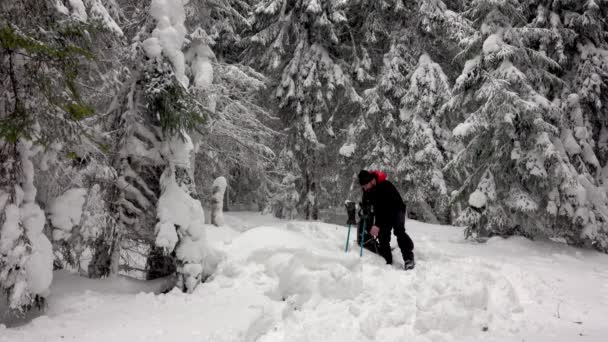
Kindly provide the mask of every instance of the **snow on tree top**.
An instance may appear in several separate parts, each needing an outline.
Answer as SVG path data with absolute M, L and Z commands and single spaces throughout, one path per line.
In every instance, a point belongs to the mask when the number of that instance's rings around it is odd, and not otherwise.
M 321 12 L 322 10 L 319 0 L 309 0 L 308 5 L 306 9 L 306 11 L 312 13 L 317 14 Z
M 182 83 L 184 87 L 187 87 L 189 82 L 185 74 L 185 65 L 184 56 L 181 50 L 184 43 L 187 31 L 184 24 L 185 18 L 185 11 L 183 1 L 153 0 L 150 9 L 150 13 L 157 21 L 157 26 L 152 33 L 152 36 L 143 43 L 144 49 L 150 58 L 156 58 L 160 56 L 160 50 L 172 62 L 175 74 L 178 80 Z
M 433 62 L 428 54 L 424 53 L 419 58 L 419 64 L 423 65 L 424 64 L 429 64 Z

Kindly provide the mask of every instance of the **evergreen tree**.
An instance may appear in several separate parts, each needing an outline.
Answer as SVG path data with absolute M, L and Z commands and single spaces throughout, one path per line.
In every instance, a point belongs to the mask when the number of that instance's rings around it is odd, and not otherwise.
M 235 0 L 197 0 L 189 2 L 186 6 L 186 25 L 192 29 L 186 48 L 187 71 L 194 80 L 205 81 L 191 89 L 193 94 L 208 110 L 206 121 L 201 127 L 202 135 L 193 137 L 203 149 L 197 149 L 196 156 L 195 179 L 201 179 L 205 175 L 226 176 L 229 184 L 231 197 L 238 201 L 260 202 L 261 193 L 255 189 L 270 181 L 266 171 L 272 168 L 271 161 L 275 157 L 270 145 L 271 140 L 278 134 L 266 125 L 276 120 L 272 114 L 261 105 L 264 101 L 264 96 L 259 96 L 266 91 L 267 78 L 251 68 L 238 63 L 243 30 L 250 28 L 249 22 L 243 16 L 247 15 L 251 7 L 247 1 Z M 211 183 L 197 185 L 198 191 L 210 191 Z
M 238 62 L 239 45 L 242 39 L 242 32 L 250 28 L 250 24 L 247 16 L 251 10 L 251 1 L 245 0 L 191 0 L 186 5 L 187 16 L 186 25 L 195 31 L 199 28 L 205 31 L 209 38 L 209 42 L 213 49 L 218 61 L 232 64 Z
M 293 130 L 295 137 L 291 142 L 302 173 L 299 186 L 300 191 L 301 207 L 306 218 L 318 219 L 319 188 L 320 170 L 322 169 L 321 150 L 327 145 L 322 141 L 332 137 L 333 112 L 343 106 L 360 100 L 352 87 L 350 78 L 345 73 L 337 50 L 343 41 L 343 28 L 347 20 L 344 10 L 346 2 L 338 0 L 263 0 L 255 6 L 252 22 L 252 33 L 245 41 L 246 46 L 245 55 L 249 63 L 257 65 L 280 79 L 275 94 L 280 106 L 286 114 L 285 120 Z
M 474 43 L 475 47 L 465 49 L 465 53 L 471 55 L 454 87 L 455 95 L 446 107 L 454 113 L 463 115 L 464 120 L 453 131 L 466 145 L 447 166 L 451 173 L 462 185 L 454 197 L 454 201 L 466 201 L 469 207 L 460 214 L 459 222 L 470 227 L 469 233 L 482 237 L 497 234 L 512 234 L 556 236 L 571 238 L 574 244 L 586 239 L 581 225 L 564 229 L 556 218 L 562 215 L 574 219 L 578 212 L 587 212 L 594 206 L 579 195 L 585 184 L 568 160 L 559 135 L 560 108 L 546 98 L 556 95 L 554 90 L 561 85 L 554 73 L 560 70 L 558 63 L 529 46 L 538 36 L 539 31 L 521 27 L 525 20 L 524 14 L 514 1 L 495 2 L 479 0 L 472 2 L 466 13 L 475 23 L 482 44 Z
M 606 142 L 608 138 L 606 127 L 605 83 L 608 79 L 608 65 L 605 58 L 608 45 L 606 39 L 607 25 L 605 21 L 606 7 L 603 1 L 574 2 L 570 1 L 538 1 L 529 26 L 539 32 L 536 38 L 542 51 L 557 59 L 564 68 L 570 69 L 563 75 L 564 87 L 561 94 L 560 138 L 564 148 L 564 158 L 567 158 L 578 176 L 572 186 L 577 188 L 577 201 L 570 206 L 566 204 L 560 207 L 556 191 L 550 201 L 554 212 L 559 209 L 558 215 L 564 217 L 556 227 L 570 244 L 592 244 L 598 249 L 607 250 L 606 209 L 607 200 L 605 195 L 606 183 Z M 573 229 L 566 224 L 574 225 Z
M 275 217 L 289 219 L 295 219 L 297 215 L 297 207 L 300 200 L 300 196 L 295 185 L 300 174 L 299 166 L 294 153 L 289 148 L 285 147 L 279 154 L 277 158 L 277 164 L 275 172 L 275 181 L 267 184 L 271 187 L 267 190 L 270 198 L 264 209 L 265 212 L 272 213 Z
M 450 1 L 434 0 L 418 0 L 418 10 L 419 20 L 418 24 L 423 33 L 435 36 L 441 35 L 448 38 L 458 44 L 462 44 L 469 40 L 474 31 L 467 19 L 459 13 L 464 10 L 467 0 L 454 0 Z M 449 7 L 446 2 L 450 5 Z
M 79 1 L 72 2 L 69 8 L 56 1 L 23 1 L 3 2 L 0 6 L 0 47 L 2 54 L 0 69 L 0 91 L 5 95 L 0 102 L 0 162 L 3 166 L 0 189 L 0 214 L 3 224 L 0 233 L 0 286 L 9 297 L 10 307 L 17 310 L 29 309 L 33 303 L 42 304 L 52 277 L 52 250 L 48 239 L 43 233 L 45 216 L 37 200 L 36 172 L 47 169 L 64 143 L 73 144 L 77 142 L 100 150 L 101 142 L 96 140 L 94 120 L 95 111 L 88 101 L 92 97 L 85 89 L 87 85 L 92 83 L 85 75 L 92 70 L 99 70 L 99 66 L 94 59 L 93 38 L 99 38 L 98 33 L 109 28 L 113 22 L 102 2 L 94 1 L 88 11 Z
M 439 65 L 433 62 L 427 54 L 423 54 L 420 58 L 417 68 L 412 74 L 408 91 L 402 99 L 403 105 L 400 118 L 402 122 L 397 132 L 402 142 L 403 156 L 399 162 L 397 170 L 402 183 L 405 187 L 405 197 L 408 202 L 417 206 L 416 210 L 427 221 L 438 221 L 437 216 L 442 221 L 446 221 L 447 189 L 442 170 L 445 164 L 444 155 L 448 146 L 449 133 L 442 127 L 440 118 L 438 114 L 440 106 L 450 98 L 450 86 L 446 76 Z
M 461 185 L 455 200 L 468 200 L 469 207 L 461 213 L 458 221 L 471 227 L 470 231 L 481 236 L 496 234 L 509 234 L 518 229 L 543 229 L 534 214 L 542 204 L 542 197 L 538 196 L 549 187 L 552 180 L 545 167 L 545 163 L 555 168 L 563 167 L 559 160 L 551 160 L 557 156 L 549 152 L 556 150 L 551 139 L 557 132 L 557 128 L 550 123 L 555 116 L 556 109 L 545 97 L 534 88 L 532 78 L 548 72 L 548 68 L 557 68 L 556 63 L 523 45 L 521 41 L 521 30 L 513 26 L 522 24 L 522 14 L 516 2 L 508 0 L 496 2 L 481 0 L 472 1 L 466 13 L 474 21 L 479 39 L 471 40 L 474 46 L 464 51 L 474 55 L 466 64 L 454 87 L 455 95 L 447 105 L 454 115 L 462 115 L 466 120 L 458 125 L 453 132 L 466 145 L 447 166 Z M 533 62 L 541 62 L 544 68 L 534 67 Z
M 40 201 L 47 204 L 47 210 L 52 228 L 52 241 L 56 250 L 61 253 L 61 258 L 55 262 L 62 268 L 77 270 L 82 276 L 99 277 L 109 274 L 110 258 L 99 259 L 99 252 L 111 243 L 112 229 L 115 222 L 109 210 L 107 186 L 115 180 L 115 174 L 111 168 L 101 164 L 89 156 L 89 160 L 79 163 L 75 166 L 65 165 L 58 165 L 40 173 L 47 180 L 53 179 L 60 182 L 57 190 L 69 189 L 50 199 Z M 42 186 L 47 192 L 47 196 L 52 195 L 55 191 Z M 62 173 L 60 178 L 54 173 Z
M 400 102 L 407 90 L 408 74 L 416 64 L 417 45 L 412 22 L 404 18 L 412 18 L 413 9 L 400 1 L 360 1 L 351 3 L 349 9 L 354 51 L 353 73 L 360 86 L 368 88 L 363 91 L 363 107 L 358 116 L 350 123 L 344 143 L 339 151 L 347 165 L 345 179 L 350 181 L 360 168 L 380 169 L 387 173 L 392 180 L 398 183 L 400 179 L 397 170 L 397 164 L 401 158 L 399 138 L 397 132 Z M 367 12 L 373 20 L 368 22 L 360 15 Z
M 205 191 L 210 184 L 204 184 L 200 180 L 208 179 L 210 173 L 229 174 L 234 170 L 248 174 L 264 182 L 263 172 L 274 154 L 265 144 L 274 133 L 259 118 L 271 116 L 257 104 L 256 94 L 264 87 L 265 78 L 247 67 L 218 61 L 212 48 L 218 46 L 216 27 L 221 19 L 219 13 L 236 13 L 234 7 L 238 3 L 230 1 L 193 1 L 184 6 L 165 6 L 160 2 L 152 1 L 150 11 L 129 13 L 132 21 L 143 23 L 138 31 L 128 33 L 132 35 L 131 53 L 124 55 L 124 64 L 128 67 L 122 77 L 122 85 L 113 107 L 116 119 L 113 125 L 118 137 L 115 147 L 116 155 L 114 164 L 118 172 L 118 179 L 114 211 L 119 219 L 119 245 L 149 245 L 150 255 L 146 267 L 148 273 L 163 276 L 173 272 L 177 264 L 185 264 L 175 253 L 180 249 L 178 242 L 158 245 L 158 221 L 159 200 L 164 196 L 160 179 L 169 179 L 174 174 L 176 184 L 187 183 L 185 193 L 200 201 L 197 191 Z M 171 165 L 170 161 L 178 151 L 165 151 L 167 145 L 176 136 L 188 137 L 193 145 L 187 153 L 190 157 L 186 167 Z M 189 278 L 184 274 L 183 288 L 189 291 L 203 276 L 199 274 Z M 240 179 L 234 181 L 229 178 L 230 183 L 238 187 Z M 231 25 L 236 23 L 236 17 L 231 17 Z M 186 206 L 190 201 L 182 196 Z M 180 170 L 188 174 L 186 180 Z M 188 268 L 180 266 L 178 271 Z M 223 51 L 227 55 L 234 52 Z
M 156 157 L 162 158 L 155 166 L 165 170 L 156 180 L 159 185 L 160 195 L 157 202 L 151 204 L 156 207 L 155 245 L 164 250 L 167 255 L 175 252 L 178 277 L 178 287 L 191 293 L 202 279 L 203 266 L 206 250 L 203 209 L 195 189 L 193 163 L 198 141 L 193 141 L 190 136 L 198 130 L 208 109 L 192 95 L 193 89 L 203 89 L 209 85 L 212 74 L 206 42 L 200 35 L 194 35 L 190 49 L 197 49 L 192 53 L 184 53 L 187 31 L 185 24 L 186 14 L 183 5 L 170 4 L 160 1 L 151 1 L 150 14 L 156 26 L 151 35 L 141 43 L 149 61 L 146 66 L 143 75 L 144 85 L 143 96 L 146 106 L 145 116 L 147 129 L 158 134 L 160 144 L 152 146 Z M 149 232 L 152 226 L 146 226 Z

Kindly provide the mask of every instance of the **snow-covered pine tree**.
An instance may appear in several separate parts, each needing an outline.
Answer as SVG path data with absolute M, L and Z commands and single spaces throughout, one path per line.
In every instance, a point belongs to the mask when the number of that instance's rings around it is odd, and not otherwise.
M 349 30 L 351 30 L 353 67 L 352 72 L 361 87 L 368 88 L 363 91 L 363 107 L 356 119 L 350 121 L 345 140 L 339 151 L 345 165 L 344 179 L 349 181 L 344 186 L 349 189 L 347 197 L 351 198 L 352 177 L 361 167 L 384 170 L 398 186 L 397 165 L 401 158 L 396 130 L 401 98 L 406 93 L 408 79 L 407 75 L 416 63 L 417 45 L 415 41 L 413 26 L 414 10 L 410 3 L 392 1 L 357 1 L 349 4 Z M 365 18 L 375 18 L 369 22 Z
M 356 81 L 364 86 L 376 83 L 376 76 L 380 73 L 383 66 L 380 61 L 393 44 L 398 32 L 408 20 L 407 15 L 412 13 L 413 9 L 411 4 L 402 0 L 356 0 L 348 2 L 347 12 L 348 22 L 348 41 L 344 41 L 344 49 L 350 52 L 352 61 L 350 69 Z M 402 58 L 407 58 L 407 54 Z M 399 32 L 403 34 L 407 32 Z
M 101 31 L 108 28 L 113 22 L 103 21 L 110 18 L 104 5 L 99 1 L 90 1 L 89 13 L 81 1 L 72 1 L 68 6 L 56 1 L 32 1 L 24 0 L 0 4 L 3 15 L 0 19 L 0 48 L 2 52 L 0 71 L 0 91 L 3 95 L 0 101 L 0 162 L 2 166 L 1 207 L 0 215 L 3 223 L 0 233 L 0 286 L 8 296 L 10 307 L 17 310 L 29 309 L 33 303 L 41 304 L 51 282 L 53 258 L 49 241 L 43 233 L 45 215 L 37 202 L 35 176 L 36 171 L 46 169 L 61 148 L 61 143 L 81 141 L 91 145 L 94 129 L 88 120 L 96 115 L 93 107 L 88 103 L 89 95 L 83 88 L 92 83 L 83 74 L 96 68 L 92 52 L 92 39 Z
M 28 310 L 35 304 L 39 306 L 44 304 L 44 298 L 48 295 L 52 277 L 53 256 L 51 243 L 43 233 L 45 221 L 45 214 L 36 202 L 36 189 L 34 185 L 34 166 L 32 162 L 32 157 L 39 152 L 40 148 L 24 138 L 20 138 L 18 142 L 11 142 L 3 135 L 0 139 L 0 147 L 3 151 L 0 156 L 3 167 L 0 173 L 2 181 L 0 185 L 0 217 L 2 224 L 0 231 L 0 288 L 7 297 L 10 309 L 20 311 Z
M 466 146 L 445 167 L 461 186 L 452 201 L 468 203 L 468 208 L 459 214 L 458 222 L 469 226 L 469 233 L 482 237 L 498 234 L 507 235 L 516 233 L 531 236 L 539 235 L 554 236 L 558 233 L 554 225 L 556 216 L 550 199 L 560 202 L 563 209 L 576 200 L 570 195 L 576 188 L 577 175 L 563 154 L 558 130 L 559 108 L 545 97 L 554 95 L 539 85 L 557 79 L 552 72 L 560 69 L 555 61 L 526 45 L 533 33 L 521 27 L 525 20 L 519 4 L 512 0 L 491 1 L 485 0 L 473 0 L 465 13 L 474 23 L 477 31 L 463 54 L 470 57 L 454 86 L 454 96 L 445 107 L 453 114 L 461 115 L 465 120 L 453 129 L 453 134 L 461 139 Z
M 132 43 L 121 57 L 125 66 L 120 76 L 121 88 L 111 109 L 115 113 L 112 128 L 116 132 L 114 165 L 119 173 L 113 209 L 119 220 L 119 245 L 126 249 L 122 256 L 126 260 L 131 252 L 141 253 L 142 244 L 151 246 L 147 266 L 149 277 L 167 275 L 174 271 L 174 254 L 155 247 L 156 236 L 153 228 L 157 221 L 156 207 L 161 194 L 160 177 L 170 159 L 162 151 L 166 141 L 176 134 L 183 134 L 185 130 L 192 142 L 193 148 L 187 172 L 194 191 L 197 183 L 199 191 L 207 191 L 202 182 L 193 182 L 216 172 L 229 175 L 236 168 L 250 179 L 265 180 L 263 171 L 273 154 L 266 144 L 273 132 L 259 118 L 271 116 L 256 104 L 265 81 L 264 77 L 247 67 L 218 62 L 212 48 L 219 44 L 206 32 L 222 22 L 221 13 L 234 12 L 233 6 L 241 6 L 234 1 L 191 1 L 183 7 L 168 4 L 166 9 L 160 1 L 142 1 L 136 8 L 145 8 L 151 11 L 125 11 L 125 22 L 136 23 L 137 30 L 124 30 L 127 39 Z M 203 112 L 207 113 L 204 125 L 199 114 Z M 232 184 L 239 185 L 238 179 Z
M 321 151 L 325 146 L 323 141 L 333 136 L 333 115 L 336 110 L 344 111 L 343 105 L 360 101 L 351 84 L 350 77 L 345 73 L 338 49 L 345 39 L 343 32 L 347 20 L 344 10 L 347 1 L 339 0 L 262 0 L 255 7 L 252 22 L 252 33 L 244 42 L 246 47 L 245 53 L 248 63 L 258 66 L 280 79 L 275 95 L 283 109 L 285 122 L 292 128 L 294 136 L 291 147 L 300 165 L 301 174 L 300 205 L 306 218 L 318 219 L 319 191 L 321 187 L 319 182 L 322 175 Z
M 199 27 L 207 33 L 216 56 L 219 62 L 232 64 L 238 61 L 238 55 L 240 51 L 238 48 L 242 38 L 242 32 L 250 28 L 250 24 L 247 17 L 251 10 L 251 5 L 252 1 L 244 0 L 190 0 L 186 5 L 186 26 L 194 28 Z
M 279 134 L 268 125 L 278 120 L 260 105 L 264 97 L 259 94 L 265 92 L 267 79 L 249 67 L 237 64 L 217 63 L 213 64 L 216 71 L 212 83 L 202 91 L 194 90 L 198 94 L 203 92 L 212 105 L 202 129 L 199 145 L 205 147 L 198 150 L 196 158 L 195 179 L 203 179 L 218 175 L 225 175 L 231 186 L 230 199 L 243 203 L 252 203 L 259 202 L 262 196 L 257 192 L 258 188 L 271 181 L 268 171 L 273 168 L 274 152 L 272 148 L 274 139 Z M 198 191 L 211 191 L 208 183 L 197 182 Z
M 586 201 L 580 203 L 575 216 L 575 222 L 580 226 L 584 226 L 582 240 L 589 241 L 597 248 L 608 253 L 608 68 L 608 23 L 605 19 L 608 15 L 608 3 L 604 0 L 587 1 L 575 18 L 565 18 L 564 22 L 568 22 L 578 35 L 577 43 L 576 76 L 570 89 L 577 92 L 579 98 L 580 112 L 576 107 L 576 103 L 571 103 L 571 121 L 574 134 L 582 149 L 582 157 L 588 169 L 589 174 L 583 179 L 579 176 L 579 181 L 586 191 Z M 582 165 L 573 162 L 577 169 L 581 171 Z M 575 243 L 579 243 L 579 237 L 570 240 Z M 570 95 L 569 100 L 574 96 Z
M 118 49 L 117 59 L 122 71 L 115 80 L 120 84 L 108 111 L 113 121 L 108 124 L 114 133 L 112 166 L 116 169 L 118 176 L 109 202 L 112 206 L 110 210 L 116 218 L 117 224 L 110 244 L 104 249 L 112 254 L 105 253 L 105 258 L 110 258 L 112 266 L 109 272 L 118 273 L 121 252 L 124 259 L 129 259 L 129 251 L 123 248 L 133 248 L 135 253 L 141 253 L 147 244 L 150 255 L 147 267 L 150 274 L 162 276 L 175 271 L 175 260 L 171 255 L 174 246 L 165 253 L 155 248 L 156 235 L 154 229 L 157 222 L 157 208 L 164 184 L 160 182 L 163 170 L 170 169 L 164 179 L 176 174 L 182 175 L 181 169 L 171 165 L 172 156 L 181 152 L 171 150 L 174 137 L 181 136 L 188 141 L 186 131 L 190 131 L 202 121 L 201 114 L 203 109 L 188 91 L 189 79 L 187 73 L 187 65 L 182 50 L 186 36 L 185 13 L 182 4 L 168 4 L 163 1 L 144 1 L 124 12 L 125 22 L 139 22 L 136 30 L 124 30 L 126 38 L 130 44 L 126 49 Z M 187 172 L 188 183 L 192 183 L 192 172 L 188 168 Z M 161 274 L 157 269 L 167 271 Z M 147 8 L 143 12 L 137 8 Z
M 589 166 L 594 169 L 595 177 L 599 176 L 600 170 L 608 165 L 608 97 L 608 23 L 605 19 L 608 14 L 608 3 L 604 0 L 596 0 L 583 3 L 570 4 L 570 12 L 564 4 L 562 22 L 577 34 L 576 45 L 572 59 L 576 67 L 576 74 L 570 86 L 572 92 L 576 91 L 579 97 L 579 103 L 581 107 L 584 124 L 576 117 L 577 127 L 586 127 L 589 148 L 586 150 L 592 149 L 600 165 L 595 165 L 594 158 L 590 155 L 589 151 L 585 152 L 585 159 Z M 601 177 L 604 185 L 608 182 L 608 176 L 604 170 Z M 581 129 L 575 127 L 574 130 L 581 131 Z
M 268 189 L 266 195 L 269 197 L 264 209 L 265 212 L 272 213 L 275 217 L 289 219 L 295 219 L 297 215 L 297 207 L 300 200 L 300 196 L 297 190 L 296 184 L 300 181 L 300 174 L 299 165 L 294 153 L 288 147 L 284 147 L 277 156 L 277 165 L 274 171 L 273 182 L 267 182 Z
M 442 170 L 445 164 L 444 155 L 448 147 L 449 133 L 442 125 L 438 113 L 440 108 L 451 96 L 450 86 L 447 78 L 438 64 L 433 62 L 427 54 L 421 54 L 417 68 L 410 76 L 409 89 L 402 99 L 401 120 L 397 133 L 401 141 L 400 145 L 403 155 L 399 162 L 396 170 L 404 191 L 404 199 L 411 205 L 410 210 L 414 211 L 427 222 L 447 221 L 446 210 L 448 199 L 447 189 Z
M 442 168 L 442 153 L 435 148 L 429 151 L 426 143 L 436 146 L 435 138 L 441 138 L 441 148 L 446 145 L 448 135 L 440 128 L 439 121 L 434 119 L 438 108 L 450 95 L 447 78 L 437 63 L 430 63 L 429 57 L 418 63 L 419 56 L 423 54 L 424 46 L 431 45 L 420 38 L 420 28 L 424 29 L 425 8 L 429 6 L 425 1 L 415 4 L 396 1 L 381 1 L 369 3 L 362 1 L 351 4 L 353 11 L 358 12 L 357 4 L 363 6 L 362 13 L 370 13 L 374 25 L 351 23 L 360 44 L 363 51 L 377 51 L 371 55 L 371 65 L 380 66 L 369 70 L 360 67 L 356 75 L 367 75 L 376 82 L 374 87 L 364 91 L 366 112 L 352 123 L 341 151 L 347 158 L 348 164 L 359 163 L 371 169 L 381 169 L 387 172 L 404 194 L 412 212 L 418 217 L 436 222 L 436 216 L 426 199 L 442 196 L 424 196 L 423 188 L 429 189 L 430 181 L 436 173 L 427 173 L 429 164 L 424 170 L 417 167 L 414 156 L 421 157 L 428 151 L 427 162 L 436 164 L 435 170 Z M 443 11 L 434 16 L 446 17 L 444 4 L 440 3 Z M 428 72 L 430 79 L 426 83 L 422 75 Z M 433 126 L 433 130 L 424 129 L 430 122 Z M 403 115 L 404 124 L 400 124 L 400 111 Z M 357 77 L 360 82 L 368 81 L 361 77 Z M 414 72 L 417 63 L 420 69 Z M 435 8 L 440 4 L 433 1 Z M 426 183 L 421 177 L 428 178 Z M 446 194 L 444 184 L 442 192 Z
M 59 151 L 59 155 L 53 152 L 52 161 L 47 161 L 45 168 L 41 162 L 37 174 L 39 174 L 37 200 L 44 206 L 49 218 L 49 228 L 53 229 L 51 235 L 56 258 L 55 263 L 56 267 L 78 270 L 82 276 L 100 277 L 108 274 L 110 263 L 109 254 L 115 222 L 108 202 L 111 186 L 116 181 L 116 175 L 113 169 L 107 165 L 106 156 L 90 150 L 86 137 L 81 139 L 79 144 L 67 142 Z M 56 158 L 64 155 L 65 151 L 70 151 L 67 158 Z M 41 159 L 49 159 L 50 150 Z
M 113 167 L 117 173 L 117 178 L 110 202 L 111 210 L 117 221 L 113 253 L 114 265 L 107 272 L 117 272 L 118 268 L 116 255 L 124 254 L 122 246 L 139 245 L 148 246 L 151 255 L 159 257 L 147 259 L 147 272 L 159 275 L 157 269 L 169 269 L 168 273 L 159 274 L 163 277 L 174 270 L 174 260 L 163 255 L 162 251 L 154 249 L 155 236 L 153 227 L 156 223 L 156 206 L 160 193 L 159 179 L 165 165 L 161 154 L 162 136 L 159 117 L 149 111 L 147 102 L 153 102 L 153 95 L 167 91 L 168 85 L 164 88 L 158 84 L 174 85 L 172 68 L 165 62 L 147 61 L 144 41 L 153 29 L 155 24 L 147 11 L 134 10 L 125 12 L 126 22 L 136 22 L 141 23 L 136 30 L 125 31 L 128 47 L 119 51 L 117 58 L 122 67 L 122 74 L 116 79 L 120 86 L 108 111 L 111 115 L 112 120 L 109 124 L 110 130 L 114 132 L 114 140 L 111 146 Z M 134 8 L 147 8 L 151 5 L 148 0 L 143 0 L 135 4 Z M 161 82 L 164 74 L 168 80 L 165 84 Z M 112 257 L 106 253 L 103 258 Z
M 204 149 L 196 149 L 195 179 L 200 179 L 215 175 L 224 175 L 230 183 L 232 198 L 239 201 L 255 202 L 261 200 L 257 189 L 269 180 L 267 173 L 275 154 L 270 147 L 271 139 L 277 135 L 266 123 L 275 119 L 262 105 L 265 96 L 259 96 L 266 91 L 266 77 L 249 67 L 239 64 L 240 44 L 242 31 L 250 27 L 249 22 L 244 17 L 251 9 L 249 2 L 238 0 L 193 0 L 186 5 L 186 25 L 194 30 L 189 36 L 185 55 L 188 67 L 187 71 L 194 80 L 204 81 L 203 84 L 195 84 L 191 92 L 210 109 L 200 137 L 191 136 Z M 211 191 L 210 184 L 197 182 L 199 191 Z
M 95 108 L 95 113 L 79 121 L 80 132 L 77 139 L 64 139 L 62 144 L 52 144 L 42 156 L 37 174 L 38 199 L 51 219 L 53 214 L 52 206 L 65 207 L 60 200 L 72 198 L 61 196 L 73 190 L 84 194 L 81 210 L 71 232 L 64 234 L 57 234 L 58 239 L 52 239 L 56 258 L 55 263 L 56 267 L 77 268 L 83 276 L 100 277 L 108 274 L 111 262 L 110 256 L 114 239 L 115 219 L 111 211 L 112 185 L 116 179 L 116 173 L 110 165 L 111 144 L 113 137 L 107 124 L 115 95 L 120 85 L 117 81 L 122 71 L 121 55 L 124 51 L 123 39 L 124 34 L 120 26 L 124 17 L 122 10 L 114 0 L 85 0 L 81 2 L 58 2 L 54 4 L 61 18 L 87 23 L 83 37 L 87 37 L 87 47 L 94 58 L 86 67 L 79 68 L 79 95 L 91 108 Z M 52 219 L 47 223 L 53 228 Z
M 461 12 L 468 1 L 464 0 L 453 0 L 449 1 L 435 0 L 417 0 L 418 8 L 417 12 L 418 18 L 418 24 L 423 33 L 446 37 L 455 43 L 460 44 L 471 38 L 471 35 L 475 33 L 468 20 L 458 12 Z M 445 5 L 447 1 L 450 6 Z
M 430 56 L 434 61 L 442 66 L 443 70 L 452 82 L 460 73 L 463 61 L 455 58 L 462 50 L 471 47 L 470 41 L 478 38 L 475 34 L 475 30 L 472 26 L 471 22 L 461 14 L 463 11 L 468 1 L 458 0 L 418 0 L 415 16 L 418 42 L 419 48 Z
M 607 127 L 606 84 L 608 77 L 607 23 L 601 19 L 607 17 L 606 1 L 575 2 L 571 1 L 538 1 L 529 26 L 531 30 L 536 30 L 537 34 L 534 38 L 538 42 L 542 51 L 559 61 L 560 65 L 569 69 L 562 78 L 565 84 L 561 97 L 560 137 L 564 148 L 563 157 L 568 159 L 578 176 L 569 186 L 554 190 L 550 203 L 552 210 L 560 218 L 555 225 L 567 242 L 574 244 L 591 244 L 603 251 L 608 251 L 607 208 L 608 200 L 606 194 L 606 141 L 608 141 Z M 570 204 L 564 204 L 556 198 L 563 192 L 577 193 L 577 200 Z
M 191 93 L 189 86 L 202 89 L 209 85 L 213 74 L 205 41 L 201 39 L 193 41 L 192 49 L 197 49 L 193 54 L 184 54 L 187 31 L 185 24 L 186 14 L 184 5 L 153 0 L 150 7 L 150 14 L 155 20 L 156 26 L 151 35 L 141 43 L 150 61 L 144 74 L 145 86 L 144 91 L 148 118 L 156 118 L 149 123 L 156 127 L 161 137 L 160 154 L 164 170 L 159 180 L 160 196 L 155 204 L 157 221 L 155 228 L 155 246 L 164 249 L 166 255 L 174 252 L 177 261 L 178 287 L 191 293 L 202 279 L 207 249 L 206 245 L 203 208 L 196 193 L 193 175 L 194 153 L 198 142 L 191 139 L 190 134 L 196 131 L 203 120 L 204 113 L 208 111 Z M 191 73 L 186 72 L 189 65 Z

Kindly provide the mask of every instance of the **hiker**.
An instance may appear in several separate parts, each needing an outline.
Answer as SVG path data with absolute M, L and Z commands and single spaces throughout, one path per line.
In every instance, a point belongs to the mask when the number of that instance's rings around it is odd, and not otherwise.
M 392 230 L 395 235 L 404 260 L 404 267 L 406 270 L 413 269 L 415 265 L 413 250 L 414 246 L 413 242 L 405 230 L 405 215 L 406 207 L 399 192 L 391 182 L 386 179 L 386 175 L 379 171 L 371 171 L 361 170 L 358 176 L 363 192 L 361 207 L 372 207 L 372 214 L 366 224 L 371 227 L 368 232 L 379 240 L 378 253 L 385 259 L 387 264 L 392 264 L 392 256 L 390 244 Z

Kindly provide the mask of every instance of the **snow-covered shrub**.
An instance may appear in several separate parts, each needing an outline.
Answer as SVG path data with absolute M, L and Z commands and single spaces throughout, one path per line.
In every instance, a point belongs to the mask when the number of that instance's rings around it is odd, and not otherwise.
M 53 263 L 52 248 L 49 240 L 43 233 L 45 221 L 45 214 L 36 202 L 36 189 L 34 185 L 34 166 L 31 159 L 39 151 L 30 141 L 20 140 L 16 147 L 16 153 L 12 155 L 2 155 L 1 161 L 3 166 L 1 174 L 14 182 L 7 184 L 2 180 L 0 191 L 0 216 L 2 223 L 0 231 L 0 288 L 8 298 L 9 307 L 14 310 L 21 310 L 28 309 L 35 303 L 40 305 L 48 294 L 52 278 L 52 267 Z M 7 146 L 6 141 L 0 140 L 0 146 Z

